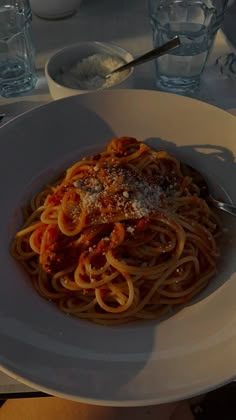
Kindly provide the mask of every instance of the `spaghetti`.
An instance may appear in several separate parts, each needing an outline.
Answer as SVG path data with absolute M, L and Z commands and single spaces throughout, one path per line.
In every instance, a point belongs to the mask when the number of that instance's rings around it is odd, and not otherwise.
M 32 200 L 27 209 L 25 225 L 16 235 L 11 248 L 12 255 L 21 262 L 31 277 L 34 287 L 44 298 L 56 302 L 60 309 L 64 312 L 102 324 L 118 324 L 140 319 L 157 319 L 173 307 L 188 302 L 205 287 L 216 272 L 216 264 L 219 254 L 216 242 L 220 229 L 217 217 L 200 196 L 200 191 L 192 178 L 183 174 L 179 161 L 165 152 L 151 150 L 146 144 L 129 137 L 112 139 L 103 152 L 78 162 L 68 169 L 64 177 L 57 183 L 44 189 Z

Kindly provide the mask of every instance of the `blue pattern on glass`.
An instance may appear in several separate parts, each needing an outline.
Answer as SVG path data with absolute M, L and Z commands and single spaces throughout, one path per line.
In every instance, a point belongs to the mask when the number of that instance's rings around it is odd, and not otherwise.
M 236 54 L 232 52 L 232 53 L 225 55 L 221 56 L 216 60 L 216 64 L 219 68 L 222 75 L 226 76 L 232 79 L 235 79 L 236 77 Z

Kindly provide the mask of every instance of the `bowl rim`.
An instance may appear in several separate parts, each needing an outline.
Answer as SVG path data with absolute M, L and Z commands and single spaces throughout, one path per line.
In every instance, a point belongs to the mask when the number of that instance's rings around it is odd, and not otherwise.
M 73 93 L 78 91 L 79 92 L 93 92 L 103 90 L 105 89 L 102 87 L 95 89 L 81 89 L 71 88 L 57 82 L 51 75 L 49 71 L 49 66 L 52 61 L 58 56 L 68 50 L 74 49 L 82 45 L 90 45 L 107 46 L 113 48 L 117 53 L 121 52 L 122 53 L 126 53 L 130 55 L 130 61 L 134 59 L 134 55 L 124 48 L 112 42 L 92 41 L 80 41 L 66 46 L 54 52 L 47 60 L 44 67 L 46 78 L 50 80 L 53 84 L 59 88 L 65 89 L 69 92 Z M 111 86 L 113 87 L 117 87 L 126 80 L 132 75 L 134 69 L 132 67 L 127 71 L 129 72 L 127 76 L 119 82 Z

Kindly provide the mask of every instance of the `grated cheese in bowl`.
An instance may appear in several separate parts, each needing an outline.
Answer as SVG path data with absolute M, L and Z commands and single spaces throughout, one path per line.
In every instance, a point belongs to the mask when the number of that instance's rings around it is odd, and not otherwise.
M 129 74 L 130 70 L 125 70 L 121 72 L 116 73 L 109 78 L 105 80 L 105 76 L 113 70 L 126 63 L 120 57 L 97 53 L 90 56 L 79 61 L 71 67 L 66 69 L 62 69 L 60 73 L 56 75 L 55 79 L 57 83 L 58 83 L 72 89 L 89 90 L 95 90 L 99 89 L 108 88 L 112 86 L 121 82 Z

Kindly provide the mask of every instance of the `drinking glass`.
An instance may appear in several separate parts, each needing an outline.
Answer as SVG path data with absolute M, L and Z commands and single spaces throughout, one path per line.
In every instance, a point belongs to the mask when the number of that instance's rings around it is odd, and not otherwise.
M 149 0 L 149 13 L 152 29 L 154 46 L 158 47 L 178 34 L 180 38 L 181 45 L 167 54 L 155 60 L 156 68 L 156 84 L 159 89 L 182 94 L 186 94 L 194 92 L 198 89 L 200 82 L 201 75 L 205 67 L 216 34 L 223 20 L 226 3 L 218 0 Z
M 28 0 L 0 0 L 0 95 L 5 97 L 18 96 L 34 88 L 37 79 L 34 64 L 35 52 L 32 34 L 32 16 L 30 6 Z

